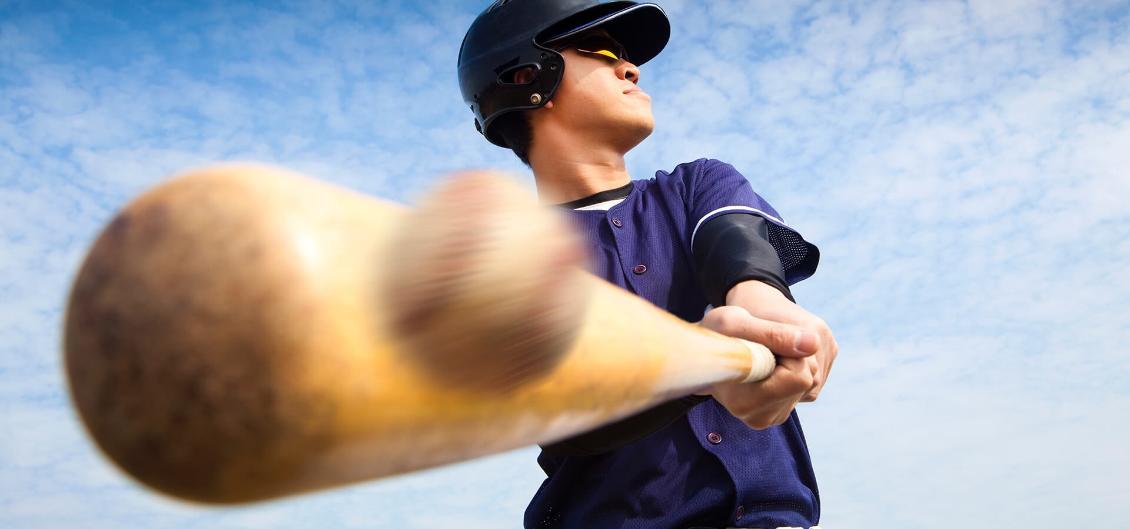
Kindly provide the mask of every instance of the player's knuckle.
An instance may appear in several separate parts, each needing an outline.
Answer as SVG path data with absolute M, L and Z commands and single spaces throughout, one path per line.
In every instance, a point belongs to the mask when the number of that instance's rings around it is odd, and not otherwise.
M 807 370 L 801 370 L 795 373 L 791 381 L 794 388 L 799 388 L 801 392 L 807 391 L 813 387 L 814 383 L 814 377 L 811 371 Z
M 786 325 L 773 325 L 767 329 L 766 334 L 769 341 L 779 347 L 786 347 L 790 348 L 794 347 L 796 340 L 796 330 Z
M 833 332 L 825 320 L 814 316 L 812 321 L 807 325 L 808 329 L 816 333 L 821 337 L 822 343 L 827 350 L 834 350 L 838 348 Z
M 733 309 L 733 307 L 721 307 L 711 311 L 709 315 L 713 316 L 712 322 L 716 330 L 724 334 L 733 336 L 739 332 L 742 326 L 743 321 L 742 314 L 738 311 Z
M 816 316 L 809 315 L 801 321 L 800 325 L 809 331 L 820 335 L 824 337 L 830 333 L 830 329 L 824 320 Z
M 745 321 L 741 312 L 736 310 L 726 310 L 722 316 L 721 323 L 724 329 L 730 334 L 738 334 L 743 328 Z

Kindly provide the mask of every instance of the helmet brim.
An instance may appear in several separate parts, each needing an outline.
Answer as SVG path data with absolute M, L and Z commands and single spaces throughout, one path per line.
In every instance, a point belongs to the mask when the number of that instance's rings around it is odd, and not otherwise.
M 625 48 L 629 61 L 638 66 L 649 61 L 659 54 L 666 45 L 670 37 L 670 23 L 665 13 L 659 5 L 648 3 L 614 2 L 583 11 L 558 24 L 551 27 L 538 38 L 539 43 L 548 47 L 568 41 L 572 37 L 597 28 L 605 30 Z M 620 6 L 624 6 L 609 12 L 607 8 Z

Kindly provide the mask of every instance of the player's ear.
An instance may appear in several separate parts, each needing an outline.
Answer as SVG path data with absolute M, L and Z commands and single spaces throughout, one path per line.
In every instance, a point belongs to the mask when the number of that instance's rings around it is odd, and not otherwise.
M 528 84 L 534 81 L 537 76 L 537 70 L 531 66 L 526 66 L 509 72 L 509 82 L 516 84 Z
M 551 100 L 549 101 L 547 101 L 543 108 L 548 109 L 554 108 L 553 107 L 553 101 Z

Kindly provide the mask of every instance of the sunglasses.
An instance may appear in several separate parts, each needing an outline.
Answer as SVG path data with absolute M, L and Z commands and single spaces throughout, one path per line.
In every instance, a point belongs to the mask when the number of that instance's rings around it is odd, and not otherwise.
M 604 59 L 614 64 L 622 60 L 629 61 L 625 48 L 615 40 L 607 36 L 600 34 L 592 34 L 578 38 L 570 42 L 560 49 L 571 48 L 580 53 L 587 55 Z

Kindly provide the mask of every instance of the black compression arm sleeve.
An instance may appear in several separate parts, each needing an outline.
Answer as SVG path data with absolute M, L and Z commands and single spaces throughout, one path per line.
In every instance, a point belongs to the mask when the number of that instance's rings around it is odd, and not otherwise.
M 768 221 L 761 216 L 745 213 L 729 213 L 711 219 L 700 227 L 694 238 L 692 252 L 696 267 L 697 277 L 711 305 L 717 307 L 725 304 L 726 295 L 733 286 L 744 280 L 758 280 L 770 285 L 782 292 L 791 301 L 795 301 L 784 279 L 784 270 L 779 256 L 769 240 Z

